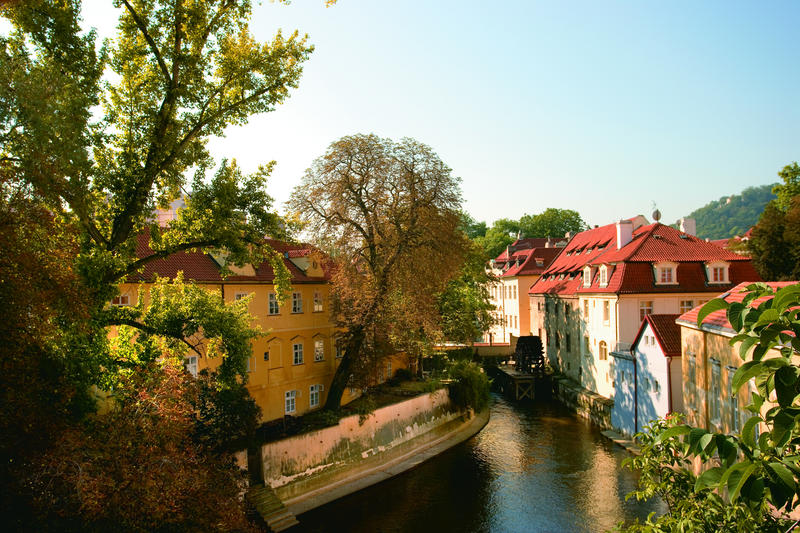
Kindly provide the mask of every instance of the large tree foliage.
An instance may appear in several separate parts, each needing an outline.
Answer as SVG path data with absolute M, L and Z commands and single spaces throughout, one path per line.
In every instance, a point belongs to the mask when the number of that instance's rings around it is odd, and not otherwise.
M 84 485 L 83 470 L 70 474 L 52 459 L 92 469 L 100 488 L 116 482 L 140 481 L 133 473 L 148 452 L 172 462 L 187 438 L 199 439 L 197 460 L 213 466 L 228 462 L 210 458 L 225 447 L 219 436 L 233 426 L 248 427 L 256 415 L 242 387 L 252 331 L 242 305 L 225 305 L 217 295 L 180 283 L 156 286 L 151 305 L 122 308 L 108 305 L 120 283 L 152 261 L 189 249 L 216 250 L 232 264 L 271 260 L 284 289 L 288 278 L 281 259 L 262 243 L 265 235 L 281 236 L 283 229 L 265 190 L 270 164 L 246 177 L 233 161 L 214 163 L 205 146 L 209 138 L 281 103 L 296 84 L 312 47 L 296 34 L 259 44 L 248 31 L 249 0 L 118 0 L 121 16 L 115 39 L 100 46 L 92 32 L 81 32 L 78 0 L 34 0 L 4 3 L 0 12 L 14 29 L 0 40 L 0 193 L 0 236 L 3 240 L 2 283 L 4 339 L 12 346 L 3 356 L 2 449 L 3 521 L 24 509 L 47 514 L 48 501 L 33 498 L 31 473 L 45 486 L 62 474 L 62 494 L 70 502 L 59 508 L 83 525 L 86 501 L 74 491 Z M 127 387 L 147 387 L 134 376 L 145 371 L 159 379 L 155 358 L 165 352 L 180 355 L 191 350 L 223 358 L 217 374 L 208 377 L 196 402 L 190 394 L 176 393 L 182 412 L 193 413 L 176 430 L 191 432 L 173 440 L 159 436 L 170 424 L 169 406 L 153 407 L 145 420 Z M 96 384 L 119 396 L 105 419 L 93 419 L 89 390 Z M 186 207 L 168 227 L 159 229 L 153 211 L 186 193 Z M 188 517 L 202 512 L 203 497 L 166 500 L 167 510 Z M 146 436 L 138 448 L 110 449 L 120 443 L 104 441 L 103 434 L 112 430 L 122 443 Z M 80 441 L 91 443 L 89 457 L 46 455 L 55 446 L 66 454 L 81 454 Z M 144 498 L 128 517 L 148 516 L 151 498 Z M 140 258 L 136 249 L 138 236 L 149 236 L 149 254 Z M 139 488 L 157 493 L 162 485 L 144 477 Z M 109 343 L 108 334 L 116 326 L 122 338 Z M 237 494 L 229 485 L 215 501 Z M 132 469 L 114 475 L 111 466 Z M 188 466 L 172 473 L 188 474 Z
M 525 214 L 518 220 L 503 218 L 496 220 L 491 227 L 482 234 L 472 238 L 483 248 L 487 259 L 495 258 L 509 245 L 519 238 L 563 238 L 567 232 L 573 234 L 585 230 L 588 226 L 576 211 L 567 209 L 549 208 L 540 213 L 531 215 Z
M 289 207 L 307 221 L 307 231 L 319 246 L 329 251 L 336 262 L 332 291 L 335 321 L 343 332 L 344 354 L 329 390 L 325 408 L 337 409 L 351 375 L 370 367 L 370 362 L 396 349 L 417 350 L 441 329 L 436 296 L 460 270 L 467 247 L 466 235 L 458 228 L 460 217 L 460 193 L 457 179 L 429 147 L 411 139 L 395 142 L 372 135 L 353 135 L 334 142 L 323 156 L 315 161 L 291 196 Z
M 786 531 L 791 521 L 774 517 L 774 511 L 791 513 L 800 503 L 800 426 L 798 419 L 800 415 L 800 284 L 787 286 L 774 291 L 764 283 L 749 285 L 742 303 L 729 303 L 722 299 L 710 300 L 699 313 L 698 324 L 712 311 L 726 309 L 728 320 L 738 333 L 729 343 L 738 347 L 743 363 L 733 375 L 732 390 L 734 394 L 749 383 L 754 387 L 747 410 L 751 415 L 737 435 L 726 435 L 691 427 L 674 418 L 658 422 L 649 428 L 652 433 L 640 435 L 644 445 L 642 457 L 633 460 L 633 466 L 643 472 L 641 488 L 635 493 L 639 498 L 660 494 L 670 506 L 670 512 L 663 517 L 650 519 L 647 526 L 634 526 L 633 531 L 715 530 L 764 531 Z M 691 471 L 692 461 L 698 458 L 707 468 L 697 477 Z
M 757 225 L 753 229 L 747 248 L 752 258 L 754 266 L 764 280 L 788 280 L 800 278 L 800 169 L 796 162 L 783 168 L 778 174 L 784 181 L 784 185 L 776 185 L 772 190 L 778 197 L 766 205 Z

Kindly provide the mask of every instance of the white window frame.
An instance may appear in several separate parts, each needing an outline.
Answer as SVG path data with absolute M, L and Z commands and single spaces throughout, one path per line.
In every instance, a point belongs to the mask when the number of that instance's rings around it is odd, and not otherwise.
M 313 312 L 323 312 L 323 301 L 321 293 L 319 291 L 315 291 L 313 297 Z
M 723 261 L 713 261 L 706 264 L 708 284 L 726 284 L 730 283 L 729 270 L 730 263 Z M 720 272 L 722 275 L 721 279 L 714 279 L 717 271 L 714 269 L 721 269 Z
M 249 296 L 250 293 L 248 292 L 236 292 L 234 296 L 234 300 L 237 301 L 238 301 Z
M 321 392 L 325 389 L 322 384 L 316 384 L 309 387 L 309 408 L 320 407 Z
M 296 403 L 297 391 L 295 390 L 285 391 L 285 414 L 290 414 L 296 412 Z
M 194 355 L 192 356 L 188 356 L 184 357 L 184 367 L 192 376 L 196 378 L 198 374 L 198 360 L 199 362 L 198 356 Z
M 659 262 L 654 264 L 655 274 L 655 285 L 678 285 L 677 274 L 677 263 L 669 262 Z M 664 279 L 667 275 L 668 272 L 668 279 Z
M 583 270 L 583 287 L 589 287 L 591 286 L 592 274 L 592 270 L 590 266 L 586 266 Z
M 304 348 L 302 342 L 293 343 L 292 353 L 293 355 L 293 365 L 300 365 L 304 364 Z
M 645 316 L 653 314 L 653 310 L 654 302 L 651 300 L 639 300 L 639 319 L 640 323 L 644 320 Z M 649 312 L 645 311 L 649 309 Z
M 601 265 L 599 268 L 599 287 L 607 287 L 608 283 L 608 265 Z
M 610 323 L 610 313 L 611 315 L 610 306 L 610 301 L 604 299 L 603 304 L 603 324 L 605 325 L 609 325 Z
M 303 313 L 302 293 L 298 292 L 292 292 L 292 314 L 299 314 Z
M 130 298 L 129 294 L 125 293 L 121 293 L 120 295 L 116 297 L 111 300 L 111 305 L 121 307 L 126 306 L 130 306 Z
M 268 295 L 268 315 L 279 315 L 280 311 L 279 305 L 277 299 L 277 294 L 271 291 Z
M 314 342 L 314 361 L 319 362 L 324 361 L 324 341 L 321 339 L 316 339 Z
M 681 300 L 679 305 L 680 313 L 682 314 L 687 312 L 694 308 L 694 300 Z

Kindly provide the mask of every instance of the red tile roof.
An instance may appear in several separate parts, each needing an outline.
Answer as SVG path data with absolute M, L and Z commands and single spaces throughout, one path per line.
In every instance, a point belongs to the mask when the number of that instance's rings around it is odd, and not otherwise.
M 675 314 L 653 314 L 646 315 L 632 344 L 635 348 L 641 337 L 648 323 L 655 336 L 664 355 L 668 357 L 681 356 L 681 341 L 680 326 L 675 322 L 679 315 Z
M 743 280 L 760 280 L 748 258 L 723 249 L 713 244 L 658 223 L 636 227 L 636 219 L 630 219 L 635 222 L 631 241 L 618 250 L 616 224 L 611 224 L 582 232 L 575 236 L 537 282 L 530 289 L 529 294 L 624 293 L 642 293 L 719 292 Z M 724 261 L 729 263 L 729 284 L 708 284 L 704 264 L 712 261 Z M 676 275 L 677 285 L 656 285 L 653 264 L 661 261 L 677 263 Z M 596 269 L 590 287 L 583 287 L 582 272 L 586 265 L 597 266 L 608 265 L 608 285 L 600 288 L 598 268 Z
M 508 250 L 514 251 L 521 250 L 526 250 L 538 248 L 545 248 L 556 247 L 558 243 L 566 243 L 568 239 L 564 238 L 552 239 L 554 238 L 525 238 L 516 240 L 499 254 L 495 261 L 498 262 L 505 262 L 509 257 Z
M 550 248 L 539 248 L 523 250 L 513 252 L 511 261 L 508 261 L 502 266 L 511 265 L 501 273 L 501 277 L 508 277 L 526 275 L 538 275 L 545 271 L 547 268 L 564 248 L 552 247 Z M 498 266 L 497 261 L 494 265 Z
M 254 265 L 255 275 L 251 276 L 233 274 L 224 279 L 220 274 L 220 265 L 209 255 L 199 251 L 184 251 L 172 255 L 166 258 L 156 260 L 146 264 L 142 272 L 129 276 L 128 280 L 132 282 L 141 281 L 152 281 L 156 275 L 161 277 L 174 278 L 179 271 L 183 271 L 185 280 L 210 283 L 233 282 L 252 282 L 273 283 L 275 276 L 273 269 L 266 261 L 259 265 Z M 289 259 L 308 255 L 314 250 L 310 245 L 288 243 L 267 238 L 267 243 L 277 251 L 284 255 L 284 263 L 291 274 L 291 283 L 318 283 L 328 281 L 330 277 L 330 269 L 323 267 L 325 275 L 318 277 L 308 276 Z M 138 257 L 143 258 L 153 253 L 149 245 L 149 236 L 141 233 L 137 238 L 136 252 Z
M 725 329 L 731 332 L 734 332 L 727 318 L 726 310 L 719 310 L 709 314 L 703 321 L 703 326 L 710 326 Z M 747 293 L 743 292 L 745 287 L 754 282 L 748 281 L 739 284 L 730 290 L 718 296 L 729 303 L 738 302 L 742 302 Z M 678 317 L 679 322 L 687 323 L 692 326 L 696 327 L 698 315 L 702 306 L 698 306 Z M 797 284 L 797 281 L 788 281 L 786 282 L 767 282 L 766 284 L 774 290 L 783 287 Z M 756 305 L 773 297 L 768 296 L 756 301 Z

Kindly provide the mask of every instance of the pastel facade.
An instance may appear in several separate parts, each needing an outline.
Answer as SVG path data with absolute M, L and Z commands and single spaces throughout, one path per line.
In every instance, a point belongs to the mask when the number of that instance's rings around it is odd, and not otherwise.
M 745 362 L 739 355 L 739 343 L 730 346 L 730 341 L 736 334 L 728 321 L 724 309 L 709 314 L 699 326 L 697 322 L 699 307 L 679 316 L 677 323 L 681 328 L 681 337 L 684 410 L 690 425 L 717 432 L 734 433 L 740 431 L 750 414 L 743 408 L 750 403 L 750 394 L 754 391 L 752 382 L 734 393 L 731 386 L 733 377 L 738 367 Z M 750 283 L 743 282 L 720 296 L 730 303 L 742 301 L 745 294 L 740 291 Z M 774 289 L 798 283 L 796 282 L 767 282 Z
M 635 338 L 630 352 L 612 352 L 614 372 L 614 405 L 611 418 L 613 427 L 626 435 L 632 435 L 641 430 L 651 421 L 675 411 L 683 412 L 682 392 L 681 337 L 680 327 L 676 323 L 677 315 L 652 314 L 645 317 Z
M 335 327 L 330 314 L 330 279 L 325 256 L 307 245 L 270 241 L 270 245 L 284 255 L 284 263 L 291 275 L 291 294 L 285 302 L 278 304 L 272 268 L 266 263 L 257 266 L 233 267 L 234 273 L 223 280 L 220 269 L 223 259 L 199 252 L 183 252 L 149 263 L 140 274 L 121 286 L 121 296 L 111 304 L 134 305 L 141 287 L 145 299 L 156 276 L 172 278 L 182 271 L 186 281 L 216 292 L 227 302 L 250 297 L 249 310 L 265 335 L 252 341 L 252 355 L 248 362 L 249 373 L 247 387 L 251 395 L 262 410 L 262 421 L 269 421 L 288 415 L 297 416 L 324 405 L 327 392 L 341 355 L 337 348 Z M 194 374 L 205 368 L 215 369 L 221 361 L 191 353 L 185 359 L 187 369 Z M 383 362 L 376 372 L 376 381 L 390 377 L 396 370 L 407 365 L 404 357 L 398 356 Z M 137 251 L 141 258 L 150 254 L 145 235 L 139 239 Z M 360 390 L 346 389 L 343 398 L 344 404 L 361 394 Z
M 551 365 L 587 389 L 608 398 L 614 398 L 614 373 L 612 352 L 628 353 L 644 317 L 651 314 L 681 314 L 741 281 L 760 279 L 747 258 L 660 223 L 650 224 L 641 216 L 578 233 L 530 289 L 531 328 L 533 332 L 541 331 L 546 342 L 546 352 Z
M 490 263 L 489 269 L 498 281 L 489 285 L 489 291 L 496 321 L 489 331 L 484 334 L 483 342 L 489 344 L 502 344 L 511 343 L 512 336 L 516 338 L 525 335 L 536 335 L 530 328 L 530 314 L 527 294 L 533 284 L 566 244 L 567 239 L 527 238 L 517 240 L 506 248 L 499 256 Z

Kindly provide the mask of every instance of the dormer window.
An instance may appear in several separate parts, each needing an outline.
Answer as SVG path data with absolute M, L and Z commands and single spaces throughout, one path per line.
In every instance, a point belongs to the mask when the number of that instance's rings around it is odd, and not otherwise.
M 669 262 L 661 262 L 654 264 L 656 286 L 657 285 L 676 285 L 678 284 L 676 272 L 677 270 L 677 264 Z
M 606 287 L 608 284 L 608 265 L 601 265 L 599 269 L 599 283 L 600 287 Z
M 729 263 L 721 261 L 706 263 L 707 276 L 709 284 L 725 284 L 729 283 Z
M 586 266 L 583 271 L 583 287 L 590 287 L 592 280 L 592 269 L 590 266 Z

